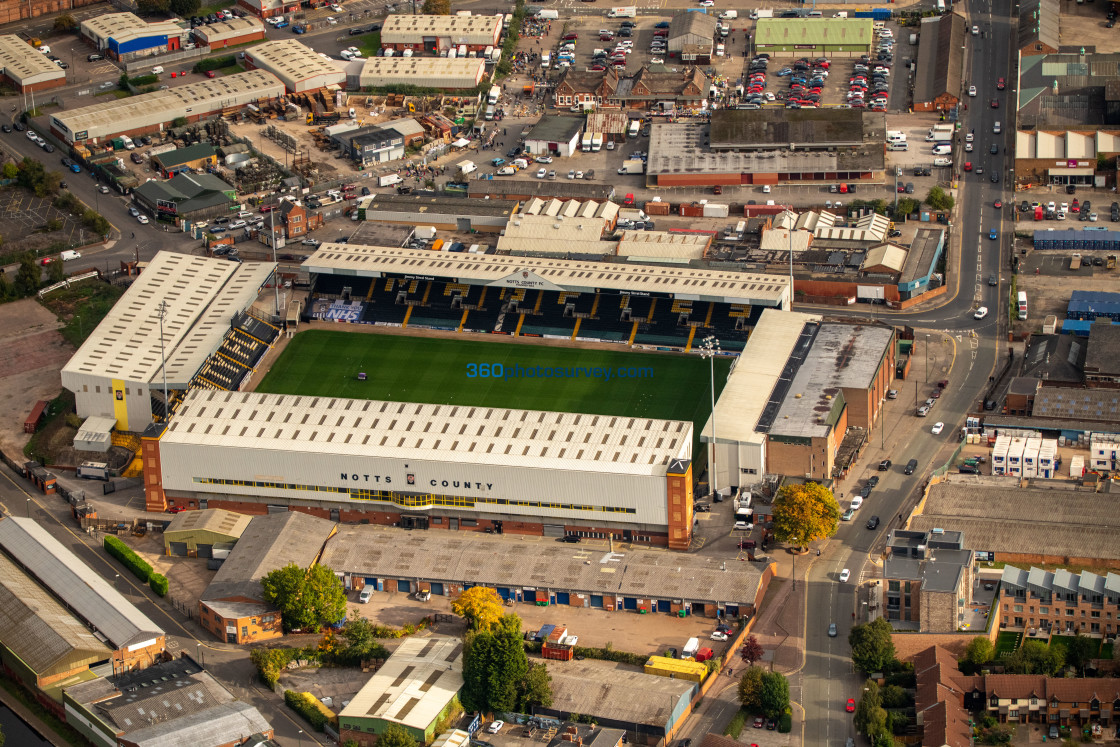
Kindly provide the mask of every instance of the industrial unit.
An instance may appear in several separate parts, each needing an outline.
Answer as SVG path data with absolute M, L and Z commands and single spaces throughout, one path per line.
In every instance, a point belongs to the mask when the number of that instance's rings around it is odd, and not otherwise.
M 170 20 L 149 23 L 129 11 L 95 16 L 82 22 L 80 26 L 80 36 L 100 52 L 122 61 L 179 50 L 189 34 L 189 30 Z
M 756 23 L 755 53 L 767 53 L 780 58 L 792 55 L 824 56 L 832 58 L 857 57 L 870 52 L 874 39 L 872 18 L 760 18 Z
M 254 301 L 276 266 L 271 263 L 240 263 L 160 251 L 62 370 L 62 385 L 75 394 L 77 415 L 84 418 L 94 415 L 112 417 L 121 431 L 142 432 L 162 408 L 161 324 L 156 312 L 161 304 L 166 304 L 162 346 L 167 362 L 166 374 L 169 391 L 185 389 L 230 331 L 231 326 Z
M 66 143 L 96 143 L 121 135 L 139 135 L 161 131 L 177 118 L 194 122 L 231 109 L 236 109 L 265 98 L 277 98 L 285 93 L 284 85 L 274 74 L 261 70 L 253 70 L 121 99 L 112 98 L 104 102 L 65 111 L 50 117 L 50 129 Z
M 235 18 L 208 25 L 202 25 L 192 31 L 193 35 L 199 42 L 212 50 L 237 45 L 258 41 L 265 39 L 265 24 L 256 17 Z
M 585 414 L 252 393 L 196 389 L 188 392 L 167 429 L 150 428 L 144 439 L 145 462 L 158 465 L 145 485 L 147 505 L 154 511 L 175 505 L 218 507 L 259 515 L 276 506 L 329 510 L 338 520 L 470 531 L 492 530 L 533 535 L 558 536 L 574 532 L 609 534 L 625 539 L 687 546 L 691 531 L 692 479 L 691 468 L 692 424 L 688 422 Z
M 520 203 L 507 200 L 475 200 L 462 197 L 454 197 L 412 194 L 378 193 L 362 199 L 358 204 L 359 218 L 367 221 L 413 227 L 420 225 L 433 227 L 439 230 L 452 231 L 462 230 L 469 231 L 497 233 L 503 231 Z
M 718 22 L 715 16 L 702 12 L 685 11 L 676 13 L 671 20 L 668 32 L 668 48 L 671 55 L 687 63 L 707 64 L 711 61 Z
M 301 93 L 314 91 L 332 86 L 341 86 L 345 83 L 346 75 L 342 68 L 324 59 L 307 46 L 293 39 L 266 42 L 245 51 L 245 63 L 249 69 L 260 69 L 270 72 L 282 82 L 289 93 Z
M 485 62 L 483 58 L 407 57 L 372 57 L 364 60 L 358 80 L 359 88 L 380 87 L 394 85 L 413 85 L 418 87 L 448 90 L 473 89 L 485 78 Z
M 13 34 L 0 35 L 0 78 L 22 93 L 44 90 L 64 85 L 66 81 L 66 72 L 61 67 L 34 48 L 23 39 Z
M 380 37 L 382 48 L 400 51 L 410 49 L 438 53 L 461 47 L 467 52 L 483 51 L 488 47 L 498 46 L 502 32 L 503 14 L 493 15 L 420 15 L 390 14 L 383 23 Z

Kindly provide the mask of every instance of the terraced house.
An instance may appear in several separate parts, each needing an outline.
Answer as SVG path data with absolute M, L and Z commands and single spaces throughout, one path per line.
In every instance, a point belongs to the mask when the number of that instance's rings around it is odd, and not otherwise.
M 1110 636 L 1120 633 L 1120 575 L 1113 573 L 1102 576 L 1087 572 L 1077 574 L 1061 569 L 1052 572 L 1033 567 L 1028 571 L 1008 566 L 1004 569 L 999 596 L 1000 627 L 1009 630 L 1035 630 L 1039 634 L 1081 634 L 1091 636 Z

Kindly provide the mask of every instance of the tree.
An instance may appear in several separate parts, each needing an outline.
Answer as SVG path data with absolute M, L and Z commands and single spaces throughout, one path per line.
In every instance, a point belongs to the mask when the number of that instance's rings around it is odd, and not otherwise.
M 170 4 L 169 0 L 137 0 L 137 9 L 141 15 L 162 14 L 167 14 L 170 9 Z
M 995 653 L 993 644 L 986 636 L 977 636 L 968 643 L 961 659 L 962 663 L 967 663 L 971 665 L 974 670 L 991 661 L 994 657 Z
M 551 707 L 553 700 L 551 685 L 551 677 L 544 663 L 529 663 L 526 673 L 518 688 L 519 698 L 519 711 L 524 712 L 532 712 L 533 707 Z
M 475 586 L 465 591 L 456 599 L 452 603 L 452 611 L 456 614 L 465 618 L 470 628 L 474 630 L 489 630 L 501 620 L 503 605 L 501 597 L 493 589 L 480 586 Z
M 36 293 L 40 286 L 41 271 L 35 260 L 34 256 L 30 254 L 24 254 L 20 259 L 20 264 L 16 274 L 15 285 L 16 294 L 20 297 L 30 296 Z
M 884 686 L 880 691 L 881 704 L 884 708 L 891 709 L 898 709 L 907 707 L 912 703 L 909 695 L 905 689 L 898 685 L 892 684 Z
M 13 162 L 9 161 L 4 164 L 2 170 L 2 174 L 5 179 L 16 179 L 19 173 L 17 165 Z
M 899 198 L 897 205 L 896 216 L 903 216 L 912 214 L 918 211 L 920 204 L 918 201 L 912 198 Z
M 451 11 L 450 6 L 450 0 L 425 0 L 422 7 L 422 13 L 429 15 L 450 15 Z
M 757 661 L 761 659 L 764 653 L 763 648 L 754 634 L 750 634 L 740 649 L 739 655 L 748 665 L 752 665 Z
M 782 486 L 772 504 L 774 536 L 777 540 L 803 547 L 814 541 L 832 536 L 836 531 L 839 523 L 840 511 L 836 498 L 829 489 L 817 483 L 807 483 Z
M 65 280 L 66 275 L 62 260 L 60 259 L 51 262 L 48 266 L 48 275 L 49 283 L 54 284 Z
M 377 744 L 383 747 L 417 747 L 417 742 L 405 727 L 396 723 L 390 723 L 377 739 Z
M 330 568 L 318 563 L 306 572 L 293 562 L 271 572 L 260 580 L 264 602 L 280 608 L 284 630 L 298 629 L 302 630 L 317 629 L 323 625 L 338 623 L 346 617 L 346 595 L 341 583 Z
M 738 688 L 738 695 L 740 703 L 744 708 L 754 711 L 760 709 L 760 701 L 764 671 L 761 667 L 750 666 L 741 677 Z
M 1065 657 L 1065 663 L 1069 666 L 1075 668 L 1084 676 L 1084 669 L 1091 659 L 1095 657 L 1099 648 L 1099 641 L 1078 633 L 1068 645 Z
M 519 697 L 526 697 L 529 692 L 529 667 L 523 644 L 519 618 L 506 616 L 493 624 L 491 628 L 468 631 L 464 637 L 462 705 L 468 710 L 495 711 L 513 711 L 517 708 Z M 539 685 L 540 674 L 533 674 L 532 685 Z
M 73 31 L 78 28 L 78 23 L 74 16 L 67 13 L 63 13 L 55 18 L 53 22 L 53 30 L 61 33 Z
M 201 6 L 200 0 L 170 0 L 169 8 L 171 12 L 181 17 L 189 18 L 193 16 L 197 13 Z
M 3 271 L 0 271 L 0 303 L 8 300 L 12 293 L 11 285 L 6 275 Z
M 864 683 L 863 694 L 857 705 L 853 720 L 857 730 L 869 736 L 877 730 L 886 730 L 887 713 L 883 708 L 880 690 L 876 682 L 869 679 Z
M 853 662 L 862 673 L 869 674 L 884 671 L 895 658 L 895 647 L 891 636 L 892 630 L 889 622 L 880 617 L 869 623 L 852 627 L 848 637 Z
M 764 714 L 771 718 L 777 719 L 790 705 L 788 681 L 785 676 L 778 672 L 763 672 L 759 696 L 759 705 Z
M 1066 647 L 1060 644 L 1055 643 L 1049 646 L 1039 641 L 1026 641 L 1017 650 L 1004 660 L 1007 673 L 1056 675 L 1066 665 Z
M 941 211 L 948 211 L 952 209 L 955 203 L 954 198 L 950 195 L 940 186 L 934 186 L 929 191 L 925 200 L 933 209 Z

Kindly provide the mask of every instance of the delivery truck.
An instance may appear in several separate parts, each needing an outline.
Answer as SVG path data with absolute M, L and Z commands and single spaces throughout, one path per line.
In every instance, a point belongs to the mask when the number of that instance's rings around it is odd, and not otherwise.
M 397 174 L 387 174 L 378 176 L 378 186 L 381 187 L 389 186 L 401 183 L 403 180 L 401 176 Z
M 607 18 L 632 18 L 636 17 L 636 6 L 627 6 L 623 7 L 615 7 L 610 9 L 607 13 Z
M 757 20 L 761 18 L 774 18 L 774 11 L 771 9 L 759 9 L 754 11 L 749 14 L 749 18 L 752 20 Z
M 581 151 L 586 152 L 590 152 L 592 148 L 592 133 L 586 132 L 582 135 L 581 144 Z
M 501 97 L 501 89 L 498 85 L 493 85 L 490 89 L 488 96 L 488 105 L 496 105 Z
M 601 151 L 603 143 L 603 137 L 602 133 L 592 133 L 592 151 L 597 152 Z
M 682 658 L 685 659 L 694 658 L 699 650 L 700 646 L 698 638 L 693 637 L 688 640 L 682 651 Z
M 477 170 L 477 166 L 470 160 L 465 160 L 458 163 L 457 166 L 461 175 L 465 176 Z
M 537 19 L 547 21 L 554 20 L 558 20 L 559 16 L 557 10 L 547 9 L 542 9 L 537 14 Z

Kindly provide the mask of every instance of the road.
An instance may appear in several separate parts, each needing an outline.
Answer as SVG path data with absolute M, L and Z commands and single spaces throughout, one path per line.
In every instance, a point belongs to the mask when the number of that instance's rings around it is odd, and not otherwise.
M 1004 247 L 1010 246 L 1012 193 L 1007 189 L 1012 161 L 1005 153 L 1014 130 L 1013 87 L 1001 92 L 995 89 L 998 76 L 1012 82 L 1010 39 L 1016 38 L 1009 0 L 968 0 L 968 24 L 980 26 L 984 36 L 969 36 L 963 89 L 975 84 L 979 92 L 963 115 L 962 133 L 975 132 L 974 152 L 966 154 L 958 143 L 955 163 L 971 160 L 984 167 L 984 174 L 962 173 L 952 238 L 960 262 L 950 264 L 949 282 L 954 284 L 944 304 L 911 314 L 886 314 L 887 320 L 918 327 L 917 345 L 921 352 L 923 329 L 944 332 L 956 339 L 956 354 L 949 387 L 929 418 L 893 444 L 889 455 L 894 463 L 859 512 L 863 519 L 843 524 L 820 558 L 815 558 L 807 575 L 806 653 L 799 677 L 806 716 L 803 745 L 843 745 L 855 732 L 851 715 L 844 711 L 847 698 L 859 698 L 862 679 L 852 668 L 847 636 L 856 617 L 867 619 L 857 592 L 860 582 L 877 573 L 869 557 L 880 552 L 888 532 L 897 526 L 896 516 L 911 509 L 924 475 L 941 463 L 954 446 L 966 413 L 975 411 L 997 361 L 999 335 L 1007 328 L 1006 278 L 995 287 L 988 286 L 988 277 L 1006 267 Z M 919 470 L 912 476 L 902 475 L 901 467 L 911 458 L 919 460 Z M 926 426 L 936 419 L 947 423 L 943 434 L 934 436 Z M 878 530 L 868 530 L 864 523 L 871 514 L 884 518 Z M 985 320 L 974 320 L 973 310 L 982 305 L 990 309 Z M 851 569 L 852 577 L 848 583 L 837 582 L 843 568 Z M 829 622 L 838 623 L 838 637 L 827 637 Z M 1001 121 L 1001 134 L 992 133 L 995 121 Z M 998 198 L 1006 207 L 999 211 L 992 206 Z M 998 239 L 988 239 L 989 230 L 996 228 Z M 997 144 L 998 155 L 989 154 L 991 144 Z M 990 107 L 992 98 L 999 101 L 999 109 Z M 999 182 L 991 182 L 991 173 L 999 174 Z

